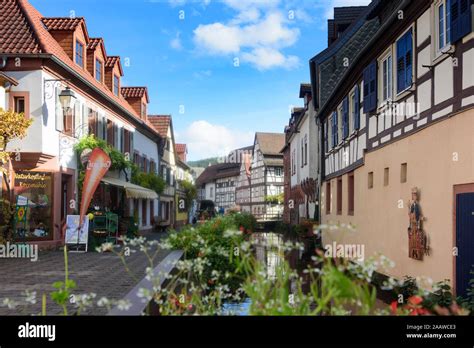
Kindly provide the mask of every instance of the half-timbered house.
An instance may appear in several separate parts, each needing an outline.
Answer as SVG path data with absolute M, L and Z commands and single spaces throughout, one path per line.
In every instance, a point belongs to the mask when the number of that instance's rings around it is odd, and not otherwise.
M 449 279 L 457 294 L 465 294 L 474 260 L 473 248 L 474 208 L 474 40 L 472 14 L 474 7 L 471 0 L 426 0 L 414 1 L 393 0 L 389 1 L 373 1 L 353 24 L 329 47 L 310 61 L 313 100 L 323 132 L 321 207 L 323 223 L 353 224 L 357 232 L 337 231 L 324 231 L 323 244 L 334 242 L 365 245 L 366 258 L 380 252 L 395 262 L 395 267 L 385 272 L 401 279 L 405 276 L 427 276 L 436 281 Z M 411 240 L 414 230 L 421 236 L 414 246 Z
M 246 155 L 240 166 L 240 175 L 238 180 L 237 195 L 237 203 L 240 207 L 242 211 L 250 212 L 260 220 L 269 220 L 282 219 L 283 211 L 283 202 L 277 202 L 277 197 L 283 194 L 284 185 L 283 178 L 283 155 L 281 151 L 285 144 L 285 135 L 277 133 L 266 133 L 256 132 L 252 153 Z
M 282 152 L 287 151 L 287 160 L 285 163 L 285 175 L 288 175 L 286 186 L 284 212 L 287 217 L 287 222 L 293 224 L 298 224 L 305 220 L 319 220 L 319 211 L 318 194 L 319 186 L 318 182 L 319 164 L 319 128 L 316 123 L 314 106 L 311 102 L 312 97 L 310 84 L 300 84 L 300 98 L 304 99 L 304 108 L 294 108 L 288 126 L 285 127 L 286 143 L 285 147 Z

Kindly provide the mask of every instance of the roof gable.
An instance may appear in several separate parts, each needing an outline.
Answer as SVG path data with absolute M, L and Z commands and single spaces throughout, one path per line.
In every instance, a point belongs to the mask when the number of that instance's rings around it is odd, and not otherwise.
M 269 155 L 278 156 L 283 156 L 280 152 L 283 147 L 284 147 L 285 143 L 285 134 L 281 133 L 265 133 L 257 132 L 255 138 L 255 143 L 258 143 L 261 152 L 263 156 Z
M 146 98 L 146 102 L 149 103 L 149 99 L 148 94 L 147 87 L 122 87 L 121 89 L 121 93 L 124 98 L 141 98 L 145 97 Z
M 107 56 L 105 48 L 104 40 L 101 38 L 91 38 L 87 46 L 87 49 L 93 51 L 95 51 L 98 47 L 101 49 L 104 60 L 107 60 Z
M 166 139 L 168 135 L 168 131 L 171 125 L 171 115 L 148 115 L 148 120 L 158 132 L 159 133 L 161 137 Z
M 116 66 L 118 67 L 120 74 L 120 76 L 124 76 L 123 70 L 122 68 L 120 56 L 108 56 L 105 63 L 105 68 L 112 69 Z
M 75 31 L 79 27 L 80 27 L 86 39 L 88 44 L 90 39 L 87 29 L 84 17 L 77 17 L 73 18 L 67 17 L 43 17 L 41 20 L 44 25 L 48 31 Z

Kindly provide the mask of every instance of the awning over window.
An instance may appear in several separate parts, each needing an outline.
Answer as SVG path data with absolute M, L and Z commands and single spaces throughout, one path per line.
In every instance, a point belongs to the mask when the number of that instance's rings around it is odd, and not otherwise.
M 127 198 L 136 199 L 158 199 L 158 195 L 155 191 L 133 184 L 116 178 L 104 177 L 101 182 L 115 186 L 122 187 L 125 189 L 126 195 Z

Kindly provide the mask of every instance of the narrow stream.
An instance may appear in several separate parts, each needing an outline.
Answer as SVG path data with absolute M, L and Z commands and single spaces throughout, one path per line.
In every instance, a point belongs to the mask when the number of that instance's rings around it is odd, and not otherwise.
M 276 279 L 276 269 L 285 259 L 289 262 L 290 266 L 294 269 L 300 268 L 301 264 L 308 264 L 303 259 L 304 251 L 295 250 L 285 253 L 283 247 L 285 240 L 281 234 L 270 232 L 261 232 L 259 233 L 254 233 L 252 236 L 255 242 L 254 246 L 256 259 L 264 265 L 269 279 Z M 248 298 L 241 302 L 230 302 L 224 303 L 223 307 L 224 313 L 243 316 L 249 315 L 249 311 L 251 302 Z

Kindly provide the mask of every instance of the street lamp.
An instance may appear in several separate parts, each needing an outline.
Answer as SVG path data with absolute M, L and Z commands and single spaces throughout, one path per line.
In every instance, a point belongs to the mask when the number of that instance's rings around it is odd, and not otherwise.
M 75 104 L 76 97 L 73 91 L 68 87 L 66 87 L 59 95 L 59 97 L 60 103 L 64 111 L 66 112 L 70 110 L 74 107 L 74 102 Z

